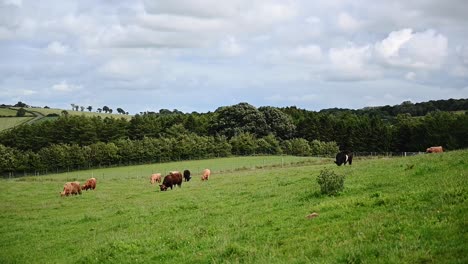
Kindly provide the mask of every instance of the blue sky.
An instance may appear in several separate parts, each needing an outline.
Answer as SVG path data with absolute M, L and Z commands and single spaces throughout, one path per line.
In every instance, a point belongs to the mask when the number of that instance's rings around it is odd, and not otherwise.
M 105 105 L 115 109 L 120 107 L 129 112 L 156 111 L 163 108 L 202 112 L 213 111 L 220 106 L 246 102 L 256 106 L 293 106 L 313 110 L 335 107 L 354 108 L 400 103 L 407 100 L 415 102 L 442 99 L 468 97 L 468 5 L 465 0 L 363 1 L 341 0 L 316 1 L 304 0 L 232 0 L 228 1 L 206 0 L 94 1 L 52 1 L 0 0 L 0 103 L 14 103 L 21 101 L 37 106 L 46 106 L 69 109 L 72 103 L 97 108 Z

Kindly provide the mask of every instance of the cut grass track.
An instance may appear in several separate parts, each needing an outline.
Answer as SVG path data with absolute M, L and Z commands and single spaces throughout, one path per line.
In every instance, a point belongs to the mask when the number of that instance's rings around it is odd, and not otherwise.
M 328 159 L 302 159 L 297 166 L 285 166 L 280 157 L 268 164 L 274 157 L 237 158 L 206 160 L 117 168 L 5 180 L 0 183 L 0 263 L 7 263 L 240 263 L 468 263 L 468 220 L 467 189 L 468 150 L 440 154 L 388 159 L 356 160 L 352 166 L 337 167 Z M 196 174 L 191 181 L 166 192 L 160 192 L 156 185 L 149 185 L 149 172 L 189 168 Z M 344 193 L 335 197 L 321 196 L 315 178 L 325 166 L 346 176 Z M 99 180 L 95 191 L 84 191 L 81 196 L 58 197 L 64 182 L 75 178 L 81 181 L 93 174 Z M 201 182 L 197 172 L 206 166 L 214 171 L 209 181 Z M 319 217 L 309 220 L 304 217 L 311 212 L 319 212 Z
M 6 130 L 25 123 L 35 118 L 33 117 L 0 117 L 0 131 Z

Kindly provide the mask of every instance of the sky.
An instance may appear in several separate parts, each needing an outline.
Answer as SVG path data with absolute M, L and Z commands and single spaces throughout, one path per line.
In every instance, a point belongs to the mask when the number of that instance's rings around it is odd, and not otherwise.
M 464 0 L 403 0 L 385 1 L 363 0 L 329 0 L 325 1 L 303 0 L 181 0 L 115 1 L 93 0 L 68 1 L 0 0 L 0 103 L 11 104 L 21 101 L 34 106 L 68 109 L 74 104 L 95 109 L 105 106 L 115 109 L 120 107 L 131 114 L 162 109 L 177 109 L 186 113 L 215 111 L 218 107 L 247 102 L 255 106 L 296 106 L 303 109 L 314 110 L 337 107 L 357 109 L 369 106 L 396 105 L 408 100 L 414 102 L 454 98 L 468 98 L 468 2 Z

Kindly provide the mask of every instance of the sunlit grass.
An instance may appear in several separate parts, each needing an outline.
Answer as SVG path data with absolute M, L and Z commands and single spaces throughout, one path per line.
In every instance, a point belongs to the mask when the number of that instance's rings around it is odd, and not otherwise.
M 0 263 L 62 263 L 67 262 L 90 263 L 368 263 L 464 263 L 468 262 L 467 245 L 467 168 L 468 150 L 431 155 L 388 159 L 356 160 L 352 166 L 337 167 L 330 159 L 281 157 L 230 158 L 157 164 L 115 168 L 5 180 L 0 181 Z M 158 186 L 149 184 L 150 172 L 190 169 L 195 176 L 191 181 L 166 192 L 160 192 Z M 344 191 L 336 197 L 322 196 L 315 178 L 325 166 L 346 176 Z M 59 194 L 65 181 L 76 179 L 82 181 L 92 175 L 99 179 L 96 191 L 86 191 L 80 196 L 60 198 Z M 205 167 L 212 169 L 213 173 L 209 181 L 201 182 L 198 174 Z M 304 216 L 316 211 L 320 216 L 309 220 Z

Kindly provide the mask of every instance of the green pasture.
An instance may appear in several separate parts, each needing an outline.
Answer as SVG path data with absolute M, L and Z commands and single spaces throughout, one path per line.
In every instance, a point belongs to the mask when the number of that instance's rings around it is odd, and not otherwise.
M 33 119 L 35 117 L 0 117 L 0 131 L 8 129 L 22 124 L 27 122 L 28 121 Z
M 101 113 L 97 113 L 95 108 L 92 112 L 90 112 L 86 109 L 83 111 L 76 111 L 68 109 L 65 109 L 65 111 L 67 111 L 69 115 L 83 115 L 88 117 L 99 116 L 103 118 L 107 117 L 118 118 L 123 118 L 129 120 L 132 118 L 132 115 L 112 114 Z M 45 116 L 49 114 L 56 114 L 61 115 L 61 114 L 64 109 L 45 108 L 28 108 L 27 111 L 37 112 Z
M 336 167 L 330 159 L 287 157 L 257 157 L 231 158 L 178 162 L 72 172 L 60 174 L 0 180 L 0 263 L 468 263 L 468 163 L 468 150 L 435 154 L 424 154 L 410 157 L 367 159 L 356 159 L 351 166 Z M 193 175 L 192 181 L 183 183 L 181 188 L 160 192 L 158 186 L 149 184 L 150 173 L 190 169 Z M 344 192 L 335 197 L 322 196 L 315 178 L 324 167 L 346 176 Z M 83 191 L 82 195 L 70 197 L 59 197 L 65 181 L 78 180 L 82 182 L 91 176 L 97 177 L 97 188 L 93 191 Z M 199 177 L 203 168 L 212 169 L 210 181 L 202 182 Z M 318 217 L 311 219 L 305 217 L 312 212 L 319 213 Z

